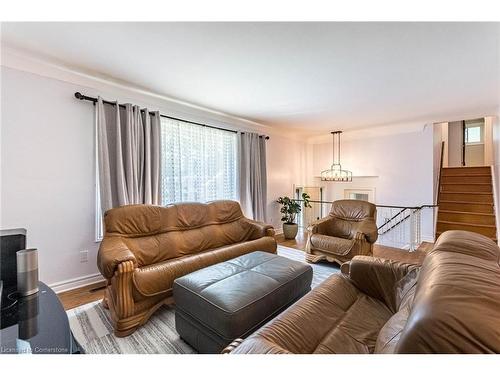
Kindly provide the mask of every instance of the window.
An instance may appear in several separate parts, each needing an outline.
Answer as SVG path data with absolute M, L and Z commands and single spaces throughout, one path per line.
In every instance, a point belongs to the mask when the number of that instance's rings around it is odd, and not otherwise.
M 161 119 L 161 184 L 162 204 L 164 205 L 175 202 L 190 201 L 204 202 L 219 199 L 237 199 L 237 137 L 236 133 L 188 123 L 181 121 L 165 118 Z
M 238 200 L 237 183 L 237 137 L 236 133 L 161 117 L 161 184 L 162 206 L 175 202 L 189 201 L 204 202 L 212 200 L 225 199 Z M 96 241 L 101 241 L 103 237 L 103 218 L 101 212 L 99 190 L 97 156 L 96 152 Z
M 368 201 L 369 197 L 370 196 L 366 193 L 350 193 L 348 199 L 360 200 L 367 201 Z
M 465 136 L 466 144 L 478 144 L 483 142 L 483 127 L 479 125 L 476 125 L 472 126 L 467 126 Z
M 374 201 L 375 189 L 344 189 L 344 199 L 350 199 L 367 201 L 373 203 L 374 203 Z

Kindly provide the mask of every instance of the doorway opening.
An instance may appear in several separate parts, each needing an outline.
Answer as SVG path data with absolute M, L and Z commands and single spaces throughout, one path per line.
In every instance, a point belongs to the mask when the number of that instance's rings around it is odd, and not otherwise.
M 307 208 L 302 206 L 302 211 L 297 217 L 297 223 L 301 228 L 305 228 L 311 223 L 320 219 L 325 216 L 325 203 L 318 203 L 323 201 L 323 187 L 313 186 L 309 187 L 305 186 L 295 186 L 295 199 L 300 200 L 302 199 L 302 193 L 307 193 L 310 197 L 311 203 L 311 207 Z
M 478 118 L 474 119 L 464 120 L 437 124 L 441 129 L 439 139 L 445 142 L 445 153 L 443 156 L 443 167 L 471 167 L 486 166 L 491 164 L 492 154 L 491 156 L 492 130 L 490 124 L 485 121 L 485 118 Z
M 484 151 L 485 147 L 484 140 L 484 119 L 477 119 L 473 120 L 469 120 L 463 121 L 463 147 L 462 166 L 484 166 L 485 161 L 484 156 Z

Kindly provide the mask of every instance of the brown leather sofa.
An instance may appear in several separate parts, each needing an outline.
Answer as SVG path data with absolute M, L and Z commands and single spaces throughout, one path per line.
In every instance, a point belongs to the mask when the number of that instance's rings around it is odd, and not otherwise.
M 269 323 L 243 341 L 235 341 L 226 349 L 232 353 L 500 353 L 500 248 L 490 239 L 478 234 L 464 231 L 448 231 L 441 235 L 434 248 L 426 257 L 421 267 L 365 256 L 355 257 L 350 263 L 348 276 L 335 274 Z
M 308 237 L 306 245 L 306 261 L 314 263 L 323 260 L 337 263 L 340 265 L 358 255 L 372 255 L 373 243 L 378 239 L 378 233 L 376 223 L 376 206 L 368 202 L 357 200 L 338 200 L 333 203 L 330 212 L 328 216 L 312 224 L 308 228 Z
M 272 226 L 244 218 L 238 202 L 230 201 L 215 201 L 207 204 L 197 203 L 187 203 L 175 204 L 164 207 L 145 205 L 134 205 L 124 206 L 107 211 L 104 216 L 105 234 L 100 246 L 97 259 L 98 268 L 107 281 L 104 303 L 110 310 L 116 336 L 125 336 L 131 334 L 137 327 L 146 322 L 153 312 L 163 304 L 171 301 L 173 283 L 176 278 L 213 264 L 228 260 L 257 250 L 275 253 L 277 247 Z

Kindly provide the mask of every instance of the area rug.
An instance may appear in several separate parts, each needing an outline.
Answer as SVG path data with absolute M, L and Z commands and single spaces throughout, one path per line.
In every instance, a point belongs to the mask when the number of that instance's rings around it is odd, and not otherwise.
M 67 311 L 71 329 L 75 338 L 87 354 L 191 354 L 197 352 L 180 338 L 175 329 L 175 307 L 163 306 L 152 316 L 146 324 L 138 329 L 131 335 L 120 339 L 114 335 L 108 309 L 104 309 L 99 300 Z M 338 266 L 331 264 L 310 264 L 313 268 L 313 275 L 312 288 L 314 288 L 331 275 L 340 272 Z M 278 245 L 278 254 L 285 257 L 299 261 L 305 262 L 305 252 L 298 250 Z

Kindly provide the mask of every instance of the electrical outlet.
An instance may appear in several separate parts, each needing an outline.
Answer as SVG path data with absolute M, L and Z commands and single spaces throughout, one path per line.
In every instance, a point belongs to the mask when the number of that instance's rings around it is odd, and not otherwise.
M 80 252 L 80 261 L 81 263 L 85 263 L 88 262 L 88 250 L 83 250 L 81 251 Z

